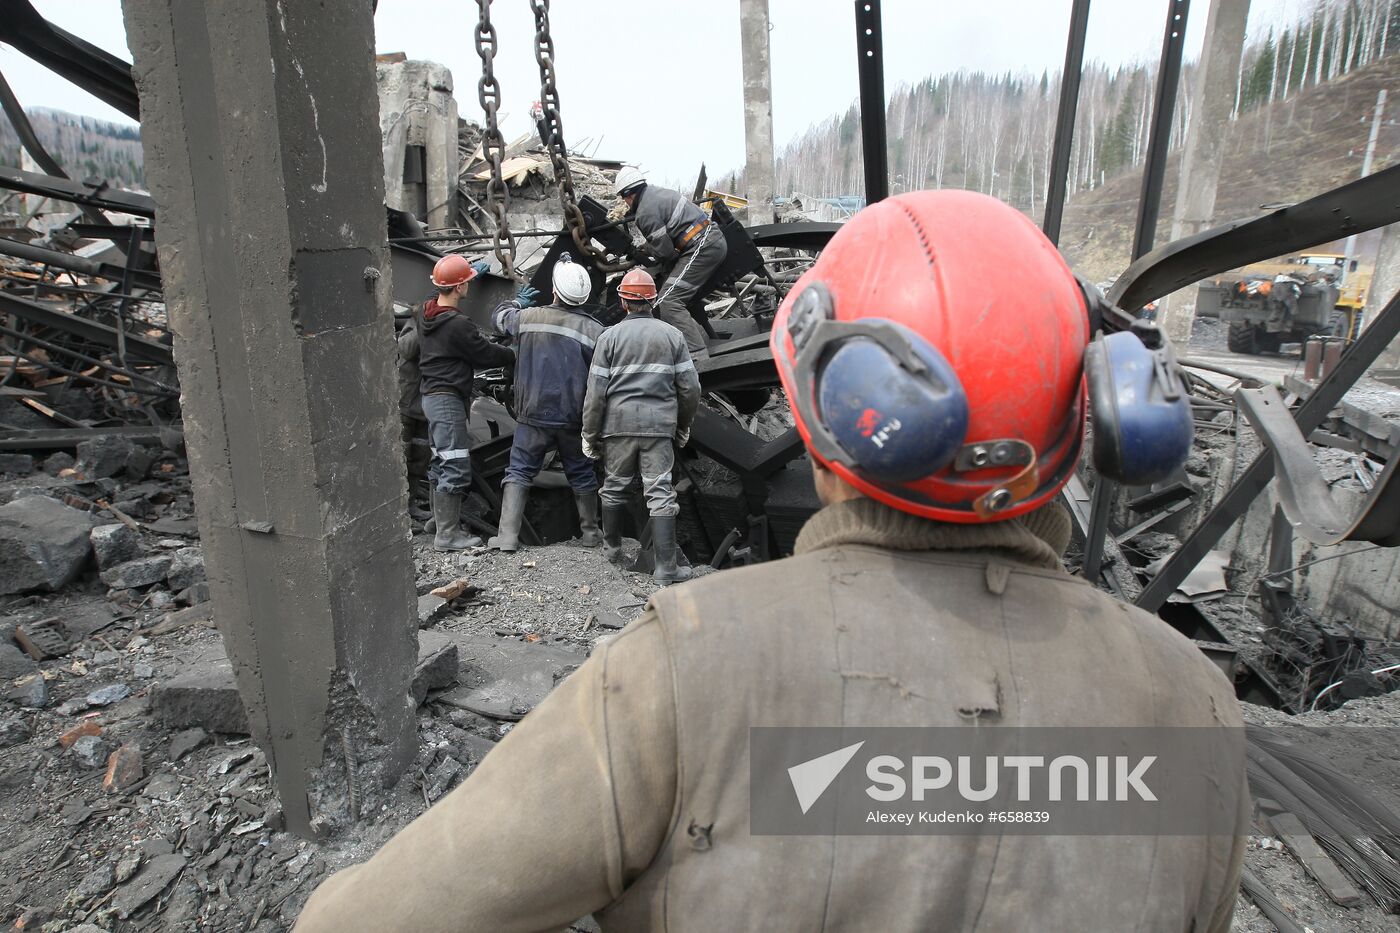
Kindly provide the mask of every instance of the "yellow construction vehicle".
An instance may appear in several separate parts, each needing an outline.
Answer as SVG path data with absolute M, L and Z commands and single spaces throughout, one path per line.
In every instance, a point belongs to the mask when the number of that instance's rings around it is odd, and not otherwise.
M 1217 316 L 1228 325 L 1228 345 L 1232 351 L 1251 354 L 1277 350 L 1282 342 L 1301 342 L 1318 333 L 1352 341 L 1359 331 L 1372 270 L 1360 270 L 1355 259 L 1348 265 L 1345 255 L 1334 253 L 1308 252 L 1264 263 L 1257 263 L 1199 284 L 1196 313 L 1205 316 Z

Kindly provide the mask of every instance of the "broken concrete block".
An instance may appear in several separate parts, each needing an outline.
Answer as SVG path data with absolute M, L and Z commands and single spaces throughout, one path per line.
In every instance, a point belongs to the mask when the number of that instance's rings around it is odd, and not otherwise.
M 3 641 L 0 645 L 0 682 L 8 682 L 38 671 L 38 666 L 36 661 L 12 643 Z
M 52 476 L 58 476 L 61 471 L 75 467 L 76 461 L 73 456 L 64 451 L 58 451 L 46 458 L 42 466 L 43 471 Z
M 182 786 L 179 776 L 168 772 L 155 776 L 146 786 L 143 791 L 144 795 L 154 799 L 167 801 L 172 800 L 179 796 Z
M 89 692 L 86 697 L 87 705 L 100 707 L 107 706 L 120 701 L 131 695 L 131 688 L 125 684 L 118 683 L 106 686 Z
M 209 735 L 204 729 L 196 727 L 179 732 L 172 736 L 169 751 L 169 760 L 178 761 L 207 742 Z
M 177 594 L 176 601 L 184 606 L 192 606 L 208 602 L 210 598 L 210 590 L 207 582 L 199 582 L 183 590 Z
M 104 571 L 141 556 L 141 538 L 138 532 L 123 523 L 96 526 L 90 533 L 90 539 L 99 569 Z
M 231 665 L 221 646 L 212 646 L 202 657 L 187 665 L 181 675 L 152 687 L 151 708 L 156 718 L 168 727 L 177 728 L 198 726 L 210 732 L 247 734 L 249 730 L 246 712 L 237 688 Z
M 81 738 L 88 736 L 101 736 L 101 725 L 95 719 L 88 719 L 61 734 L 58 739 L 59 745 L 64 748 L 70 748 Z
M 423 703 L 429 691 L 447 688 L 456 684 L 458 678 L 459 658 L 457 645 L 448 635 L 435 632 L 420 633 L 418 660 L 411 684 L 411 692 L 418 706 Z
M 161 893 L 184 869 L 186 860 L 182 855 L 169 854 L 153 857 L 129 883 L 118 890 L 110 904 L 123 920 Z
M 79 899 L 84 900 L 104 894 L 116 884 L 114 866 L 110 863 L 104 863 L 99 865 L 86 875 L 79 884 L 75 892 Z
M 95 770 L 101 768 L 108 763 L 110 752 L 110 745 L 100 736 L 89 735 L 80 737 L 73 743 L 70 750 L 77 761 L 84 767 Z
M 107 764 L 107 769 L 103 784 L 104 789 L 109 792 L 118 792 L 134 785 L 144 776 L 144 770 L 140 746 L 134 743 L 125 743 L 110 755 Z
M 46 497 L 32 496 L 19 499 L 0 507 L 0 596 L 41 588 L 57 590 L 77 578 L 87 564 L 91 550 L 89 539 L 91 519 L 87 513 Z
M 26 454 L 0 453 L 0 474 L 26 475 L 34 472 L 34 461 L 32 456 Z
M 127 458 L 133 453 L 135 446 L 132 441 L 120 435 L 106 435 L 90 439 L 77 445 L 77 460 L 76 469 L 88 480 L 111 477 L 125 469 Z
M 449 604 L 448 600 L 430 593 L 418 597 L 418 620 L 420 629 L 430 625 L 444 614 Z
M 0 748 L 7 748 L 24 743 L 32 737 L 32 729 L 20 714 L 7 714 L 0 717 Z
M 151 448 L 138 445 L 134 447 L 125 460 L 124 469 L 128 477 L 136 481 L 144 480 L 149 474 L 153 465 L 159 456 L 158 452 Z
M 100 575 L 103 582 L 114 589 L 129 589 L 147 586 L 164 580 L 171 567 L 173 560 L 170 555 L 157 554 L 128 561 L 104 571 Z
M 6 693 L 6 698 L 24 708 L 37 709 L 44 709 L 49 704 L 49 694 L 46 682 L 41 674 L 35 673 L 21 679 L 8 689 Z
M 429 801 L 435 801 L 448 792 L 465 771 L 462 764 L 450 756 L 445 756 L 427 775 L 428 779 L 425 789 Z
M 173 556 L 171 565 L 166 578 L 171 591 L 179 592 L 205 580 L 205 565 L 201 547 L 187 547 L 176 551 Z

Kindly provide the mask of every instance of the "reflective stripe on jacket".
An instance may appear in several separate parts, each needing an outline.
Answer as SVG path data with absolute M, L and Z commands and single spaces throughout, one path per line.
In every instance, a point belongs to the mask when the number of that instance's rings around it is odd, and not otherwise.
M 584 407 L 583 436 L 591 440 L 616 435 L 669 437 L 689 428 L 699 402 L 700 383 L 683 336 L 676 328 L 645 313 L 630 314 L 603 334 L 595 348 Z
M 516 361 L 514 400 L 516 421 L 539 427 L 580 427 L 589 371 L 596 343 L 605 329 L 582 309 L 555 305 L 522 309 L 513 301 L 499 305 L 492 317 L 496 331 L 515 337 Z
M 677 256 L 676 242 L 698 223 L 709 219 L 703 210 L 675 190 L 648 185 L 641 192 L 633 218 L 633 222 L 646 239 L 648 245 L 657 257 L 664 260 Z

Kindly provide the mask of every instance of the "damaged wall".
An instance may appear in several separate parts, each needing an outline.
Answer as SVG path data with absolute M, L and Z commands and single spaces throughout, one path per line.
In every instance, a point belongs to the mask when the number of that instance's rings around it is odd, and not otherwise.
M 434 230 L 451 227 L 457 224 L 457 191 L 459 167 L 458 134 L 458 106 L 453 94 L 453 79 L 450 70 L 440 64 L 422 61 L 380 59 L 376 65 L 380 131 L 382 136 L 386 203 L 389 207 L 414 214 Z

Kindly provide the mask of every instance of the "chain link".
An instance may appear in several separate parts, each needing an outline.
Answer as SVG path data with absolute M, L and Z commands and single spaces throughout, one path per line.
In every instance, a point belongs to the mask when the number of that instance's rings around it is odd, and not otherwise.
M 609 262 L 607 252 L 594 246 L 588 231 L 587 221 L 579 204 L 564 143 L 556 74 L 554 65 L 555 51 L 549 25 L 549 0 L 530 0 L 536 26 L 535 53 L 541 76 L 541 105 L 543 117 L 542 141 L 550 158 L 559 189 L 564 218 L 578 249 L 593 260 L 594 264 L 604 273 L 621 271 L 634 265 L 632 261 Z
M 501 173 L 506 146 L 498 126 L 498 109 L 502 90 L 494 75 L 493 64 L 497 49 L 497 33 L 490 19 L 490 0 L 478 0 L 479 20 L 475 34 L 475 45 L 482 62 L 482 75 L 478 83 L 479 102 L 485 114 L 485 130 L 482 141 L 483 154 L 490 166 L 491 176 L 486 189 L 488 208 L 495 221 L 494 252 L 507 277 L 514 279 L 519 278 L 514 267 L 515 241 L 510 231 L 507 217 L 510 207 L 510 195 Z

